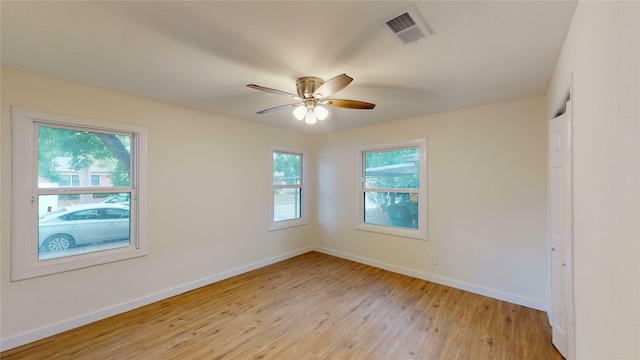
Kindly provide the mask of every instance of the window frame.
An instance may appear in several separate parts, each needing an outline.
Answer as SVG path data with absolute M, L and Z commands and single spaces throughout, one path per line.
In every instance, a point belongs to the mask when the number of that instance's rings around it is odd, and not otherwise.
M 308 224 L 307 218 L 309 201 L 307 179 L 307 164 L 308 158 L 306 150 L 276 146 L 270 146 L 269 157 L 269 187 L 270 191 L 269 196 L 269 231 L 274 231 Z M 280 185 L 275 185 L 273 179 L 274 168 L 273 167 L 273 157 L 275 153 L 292 154 L 301 156 L 301 175 L 300 184 Z M 300 218 L 277 221 L 274 220 L 274 191 L 283 188 L 300 188 Z
M 147 129 L 140 126 L 67 116 L 15 107 L 11 107 L 12 125 L 12 219 L 11 282 L 68 271 L 147 255 L 147 207 L 146 203 L 147 165 Z M 38 161 L 36 133 L 39 125 L 80 129 L 95 132 L 121 133 L 132 136 L 131 183 L 129 188 L 92 188 L 100 192 L 131 192 L 130 214 L 131 234 L 129 246 L 43 260 L 38 259 L 38 196 L 42 191 L 38 186 Z M 64 188 L 69 195 L 75 193 L 76 189 Z
M 427 186 L 428 182 L 427 173 L 427 154 L 428 142 L 427 138 L 417 139 L 386 143 L 363 145 L 357 147 L 357 160 L 356 223 L 356 229 L 358 230 L 423 240 L 428 240 L 428 197 Z M 419 152 L 419 187 L 415 189 L 409 189 L 413 192 L 418 193 L 418 228 L 416 229 L 366 223 L 364 209 L 365 203 L 364 198 L 367 191 L 365 187 L 365 162 L 364 157 L 366 152 L 377 152 L 410 149 L 417 148 Z

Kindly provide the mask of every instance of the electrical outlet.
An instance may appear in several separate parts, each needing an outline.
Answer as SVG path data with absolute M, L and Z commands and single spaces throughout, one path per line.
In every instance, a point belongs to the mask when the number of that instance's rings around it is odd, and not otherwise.
M 221 256 L 219 255 L 215 255 L 214 258 L 214 264 L 216 264 L 216 265 L 221 263 Z
M 430 255 L 430 264 L 435 265 L 437 264 L 437 256 L 435 255 Z

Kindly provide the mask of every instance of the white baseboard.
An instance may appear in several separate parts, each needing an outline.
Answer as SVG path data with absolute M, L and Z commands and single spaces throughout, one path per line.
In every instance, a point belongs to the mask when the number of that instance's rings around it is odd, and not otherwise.
M 501 291 L 483 287 L 460 281 L 433 275 L 402 267 L 362 257 L 357 256 L 342 252 L 320 247 L 314 246 L 311 250 L 372 266 L 397 273 L 417 278 L 458 289 L 520 305 L 542 311 L 547 311 L 548 306 L 545 302 Z
M 244 273 L 300 255 L 311 251 L 315 251 L 413 277 L 459 289 L 543 311 L 547 311 L 547 304 L 540 301 L 459 281 L 432 275 L 366 258 L 316 246 L 311 246 L 227 271 L 216 275 L 130 301 L 59 323 L 22 334 L 0 341 L 0 352 L 20 346 L 94 322 L 180 294 Z
M 94 322 L 162 300 L 244 273 L 269 265 L 312 251 L 313 247 L 306 247 L 301 249 L 237 268 L 209 277 L 147 296 L 129 301 L 72 319 L 22 334 L 0 341 L 0 351 L 8 350 L 20 346 Z

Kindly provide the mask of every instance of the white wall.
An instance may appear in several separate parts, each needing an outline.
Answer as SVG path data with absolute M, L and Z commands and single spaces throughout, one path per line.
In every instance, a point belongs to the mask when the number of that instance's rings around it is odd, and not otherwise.
M 3 67 L 1 75 L 2 96 L 1 123 L 0 229 L 1 241 L 1 330 L 3 346 L 9 347 L 171 294 L 307 250 L 312 242 L 312 226 L 304 226 L 268 233 L 269 161 L 269 144 L 310 150 L 311 136 L 186 109 L 171 105 L 9 69 Z M 140 125 L 148 128 L 148 163 L 149 253 L 146 257 L 17 282 L 10 282 L 11 190 L 11 166 L 10 105 L 67 115 Z M 223 256 L 221 265 L 213 265 L 214 253 Z
M 335 254 L 385 268 L 540 309 L 547 309 L 549 293 L 547 243 L 546 101 L 543 96 L 521 100 L 421 117 L 328 134 L 319 136 L 317 144 L 318 178 L 318 245 Z M 428 137 L 428 241 L 404 238 L 356 230 L 356 146 L 421 138 Z M 438 265 L 429 265 L 429 254 L 438 255 Z
M 636 1 L 628 2 L 585 1 L 579 3 L 548 92 L 549 100 L 547 114 L 551 114 L 567 87 L 572 71 L 574 78 L 573 109 L 574 137 L 574 284 L 576 327 L 576 358 L 581 359 L 640 359 L 640 3 Z

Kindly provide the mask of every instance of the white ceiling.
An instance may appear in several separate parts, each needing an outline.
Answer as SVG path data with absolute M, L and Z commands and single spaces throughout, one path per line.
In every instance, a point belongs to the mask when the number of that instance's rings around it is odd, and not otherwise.
M 240 119 L 307 132 L 326 132 L 544 94 L 576 7 L 575 1 L 386 1 L 326 1 L 131 2 L 15 2 L 1 1 L 1 65 L 88 84 Z M 295 79 L 304 76 L 316 76 L 326 80 L 343 72 L 354 78 L 352 84 L 332 97 L 377 103 L 374 110 L 330 109 L 329 119 L 312 126 L 296 121 L 289 109 L 257 116 L 256 111 L 292 102 L 289 98 L 247 88 L 250 83 L 295 93 Z M 415 43 L 402 46 L 386 31 L 384 22 L 406 8 L 412 3 L 434 34 Z

